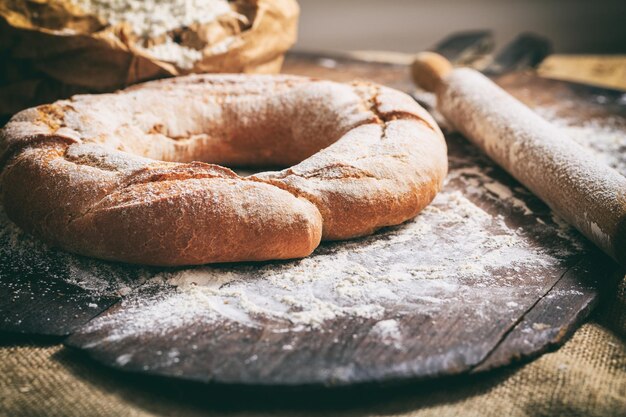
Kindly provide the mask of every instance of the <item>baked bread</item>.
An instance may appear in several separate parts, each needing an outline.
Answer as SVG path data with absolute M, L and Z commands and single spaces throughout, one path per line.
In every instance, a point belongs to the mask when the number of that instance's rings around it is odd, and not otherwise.
M 309 255 L 321 240 L 349 239 L 369 234 L 384 226 L 397 225 L 415 216 L 437 193 L 448 170 L 444 137 L 431 116 L 406 94 L 374 84 L 357 82 L 350 85 L 287 75 L 193 75 L 141 84 L 113 94 L 83 95 L 22 111 L 13 117 L 0 133 L 1 196 L 6 213 L 19 227 L 65 250 L 97 258 L 151 265 L 184 265 L 223 262 L 297 258 Z M 268 167 L 292 166 L 284 170 L 242 177 L 219 165 Z

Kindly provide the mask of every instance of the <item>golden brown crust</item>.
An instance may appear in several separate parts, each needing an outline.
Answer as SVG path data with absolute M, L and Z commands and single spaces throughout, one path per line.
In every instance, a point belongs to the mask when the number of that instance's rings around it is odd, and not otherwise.
M 445 140 L 432 118 L 407 95 L 387 88 L 365 83 L 348 85 L 291 76 L 201 75 L 151 82 L 113 94 L 75 97 L 18 113 L 0 133 L 0 152 L 2 197 L 6 213 L 22 228 L 69 251 L 105 259 L 153 265 L 178 265 L 307 257 L 323 239 L 344 239 L 369 234 L 381 227 L 400 223 L 415 216 L 440 190 L 447 168 Z M 228 169 L 194 160 L 223 164 L 257 166 L 294 166 L 279 172 L 267 172 L 244 178 Z

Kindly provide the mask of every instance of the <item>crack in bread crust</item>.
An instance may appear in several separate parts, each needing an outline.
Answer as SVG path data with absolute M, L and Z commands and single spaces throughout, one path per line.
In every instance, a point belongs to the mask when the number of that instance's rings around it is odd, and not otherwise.
M 346 239 L 372 233 L 375 229 L 409 220 L 430 202 L 442 184 L 448 169 L 444 137 L 431 117 L 406 94 L 364 81 L 345 84 L 293 76 L 196 75 L 145 83 L 113 94 L 85 95 L 19 112 L 0 133 L 0 189 L 8 216 L 26 230 L 66 250 L 98 258 L 153 265 L 179 265 L 295 258 L 309 255 L 322 240 Z M 261 166 L 291 166 L 280 172 L 266 172 L 245 178 L 220 165 Z

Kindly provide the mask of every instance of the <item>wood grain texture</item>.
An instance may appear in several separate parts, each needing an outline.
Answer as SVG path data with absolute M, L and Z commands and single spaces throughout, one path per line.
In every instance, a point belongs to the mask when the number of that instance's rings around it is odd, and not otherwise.
M 600 284 L 615 274 L 617 267 L 574 232 L 561 226 L 547 207 L 457 134 L 447 135 L 451 173 L 442 197 L 457 192 L 489 216 L 485 230 L 494 235 L 503 232 L 501 220 L 509 230 L 517 230 L 532 254 L 544 253 L 552 259 L 547 265 L 504 265 L 458 281 L 455 287 L 435 289 L 425 283 L 420 292 L 405 295 L 402 302 L 388 300 L 381 316 L 336 315 L 317 326 L 300 326 L 275 317 L 250 315 L 251 322 L 231 317 L 207 320 L 192 311 L 194 320 L 176 320 L 176 315 L 186 316 L 178 309 L 157 315 L 160 326 L 149 326 L 154 306 L 197 302 L 194 292 L 167 279 L 174 270 L 143 271 L 123 280 L 131 292 L 94 320 L 84 317 L 63 331 L 73 333 L 66 341 L 67 346 L 82 350 L 98 361 L 122 370 L 206 382 L 241 385 L 286 386 L 336 385 L 417 380 L 482 371 L 528 359 L 563 342 L 598 300 Z M 474 253 L 457 245 L 462 222 L 453 225 L 437 224 L 437 240 L 448 241 L 457 253 L 434 254 L 429 240 L 410 233 L 412 224 L 386 229 L 374 236 L 353 242 L 325 244 L 315 252 L 310 262 L 330 274 L 336 266 L 329 262 L 341 254 L 374 273 L 405 272 L 440 254 L 455 268 L 467 264 L 464 254 Z M 324 56 L 289 56 L 285 66 L 285 72 L 342 80 L 360 78 L 382 83 L 409 92 L 413 91 L 407 66 L 367 63 Z M 12 327 L 0 324 L 1 328 L 43 334 L 45 325 L 19 327 L 19 315 L 48 314 L 52 321 L 63 319 L 66 312 L 43 307 L 40 302 L 28 302 L 28 297 L 34 295 L 16 269 L 0 274 L 0 282 L 18 283 L 3 287 L 2 299 L 15 296 L 16 287 L 30 295 L 21 298 L 21 311 L 0 303 L 0 314 L 13 311 Z M 540 81 L 523 74 L 506 76 L 501 83 L 520 99 L 548 99 L 565 94 L 585 109 L 590 96 L 557 83 Z M 300 267 L 298 261 L 291 263 L 217 266 L 219 272 L 262 287 L 269 273 Z M 392 319 L 401 331 L 400 339 L 380 337 L 374 330 L 378 323 Z M 512 192 L 511 199 L 503 199 L 484 185 L 500 184 Z M 56 275 L 60 283 L 74 282 L 71 269 Z M 600 104 L 592 108 L 608 115 L 623 111 Z M 109 294 L 87 289 L 84 283 L 76 286 L 86 294 Z M 435 208 L 446 210 L 446 199 L 433 203 Z M 345 271 L 336 270 L 337 279 L 344 278 Z M 425 294 L 442 302 L 427 301 Z M 541 89 L 534 94 L 535 84 Z
M 7 258 L 2 257 L 0 269 L 0 327 L 4 331 L 55 336 L 65 336 L 78 328 L 118 301 L 119 297 L 95 296 L 88 291 L 59 280 L 51 279 L 47 272 L 37 273 L 15 273 L 9 265 Z
M 130 289 L 141 285 L 144 280 L 138 277 L 149 274 L 149 269 L 104 262 L 73 255 L 48 247 L 20 230 L 10 222 L 0 206 L 0 330 L 18 333 L 55 336 L 66 336 L 80 327 L 121 299 Z

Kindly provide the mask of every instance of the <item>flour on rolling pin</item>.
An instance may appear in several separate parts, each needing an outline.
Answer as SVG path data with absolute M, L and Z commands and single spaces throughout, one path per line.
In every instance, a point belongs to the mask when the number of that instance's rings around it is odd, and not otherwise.
M 565 131 L 551 124 L 497 86 L 486 77 L 476 71 L 464 68 L 454 69 L 441 57 L 430 53 L 419 56 L 414 66 L 414 74 L 418 82 L 426 88 L 437 93 L 437 108 L 464 135 L 602 249 L 621 263 L 626 264 L 626 178 L 605 164 L 598 162 L 590 152 L 567 136 Z

